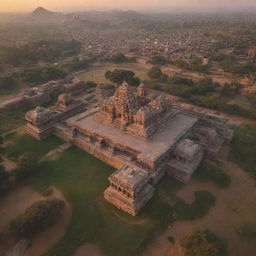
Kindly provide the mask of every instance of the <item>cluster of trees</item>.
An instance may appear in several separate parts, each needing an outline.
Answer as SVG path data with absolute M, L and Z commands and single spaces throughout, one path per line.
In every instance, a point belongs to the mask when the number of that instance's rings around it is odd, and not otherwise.
M 159 67 L 154 67 L 148 72 L 148 76 L 152 80 L 144 82 L 152 89 L 161 90 L 173 95 L 184 98 L 189 102 L 196 105 L 206 108 L 210 108 L 218 111 L 222 111 L 234 115 L 236 115 L 252 119 L 256 119 L 256 115 L 254 110 L 245 109 L 236 104 L 227 104 L 227 96 L 236 95 L 240 93 L 242 86 L 240 83 L 235 82 L 227 83 L 220 89 L 220 85 L 212 80 L 211 76 L 198 81 L 194 81 L 189 78 L 178 76 L 169 77 L 164 74 Z
M 26 237 L 30 236 L 51 226 L 57 219 L 60 215 L 66 203 L 62 200 L 56 199 L 50 199 L 48 200 L 43 200 L 35 203 L 26 209 L 24 213 L 20 215 L 13 220 L 11 222 L 9 226 L 9 232 L 14 235 L 18 237 Z
M 180 68 L 192 71 L 204 73 L 207 73 L 209 69 L 209 64 L 204 64 L 202 59 L 200 58 L 194 58 L 189 61 L 182 60 L 178 60 L 173 63 Z
M 199 230 L 194 232 L 186 237 L 185 237 L 181 243 L 182 246 L 185 250 L 185 256 L 226 256 L 227 254 L 227 247 L 225 241 L 220 238 L 213 233 L 207 230 Z
M 52 62 L 56 61 L 61 58 L 71 56 L 78 54 L 81 50 L 81 43 L 75 40 L 68 41 L 60 40 L 56 40 L 54 41 L 47 41 L 31 42 L 21 47 L 17 47 L 7 48 L 3 49 L 0 53 L 0 62 L 15 65 L 28 64 L 32 63 L 36 63 L 40 61 L 47 62 Z
M 126 70 L 116 69 L 113 71 L 106 71 L 105 76 L 105 78 L 109 80 L 114 83 L 121 84 L 125 81 L 130 85 L 134 86 L 138 86 L 141 82 L 141 80 L 137 77 L 136 77 L 134 72 L 132 71 Z
M 213 92 L 218 86 L 219 88 L 219 84 L 215 83 L 210 77 L 203 79 L 197 82 L 195 82 L 191 79 L 186 77 L 176 76 L 170 77 L 163 73 L 159 67 L 153 67 L 153 68 L 149 70 L 148 74 L 149 78 L 150 78 L 157 82 L 161 83 L 162 84 L 157 87 L 152 87 L 155 89 L 161 89 L 171 94 L 182 97 L 186 98 L 190 98 L 193 95 L 206 95 L 211 92 Z
M 229 83 L 225 83 L 221 91 L 222 95 L 234 95 L 239 94 L 241 90 L 243 87 L 243 85 L 237 82 L 233 82 Z
M 0 94 L 13 91 L 19 87 L 23 83 L 27 83 L 35 85 L 46 82 L 52 80 L 61 79 L 66 77 L 68 73 L 87 68 L 94 62 L 95 58 L 91 58 L 79 60 L 78 58 L 75 58 L 62 65 L 48 65 L 31 69 L 26 69 L 22 71 L 11 74 L 6 76 L 0 77 Z
M 23 82 L 31 83 L 33 84 L 37 84 L 51 80 L 60 79 L 60 78 L 64 78 L 67 74 L 61 67 L 49 65 L 44 67 L 33 69 L 29 69 L 19 73 L 19 76 Z
M 245 75 L 250 74 L 256 72 L 256 65 L 252 63 L 242 63 L 242 64 L 238 62 L 234 54 L 227 54 L 221 53 L 217 51 L 212 53 L 210 59 L 211 61 L 215 61 L 219 62 L 224 71 L 227 72 L 233 73 L 239 75 Z
M 27 69 L 23 71 L 18 72 L 2 77 L 0 77 L 0 88 L 1 92 L 0 93 L 10 92 L 16 89 L 23 83 L 36 84 L 34 85 L 46 82 L 50 80 L 60 79 L 66 77 L 67 74 L 63 68 L 59 66 L 49 65 L 47 65 L 47 66 L 35 68 L 36 69 Z
M 123 53 L 119 52 L 114 54 L 113 54 L 110 59 L 111 62 L 117 63 L 121 63 L 134 62 L 136 61 L 136 58 L 134 57 L 129 58 L 124 55 Z
M 169 60 L 167 60 L 164 56 L 160 55 L 153 55 L 155 56 L 151 56 L 149 62 L 150 64 L 157 65 L 165 65 L 170 63 Z
M 160 82 L 166 82 L 168 78 L 168 76 L 162 72 L 162 70 L 157 66 L 152 67 L 150 70 L 149 70 L 147 74 L 149 78 Z
M 70 61 L 62 65 L 62 69 L 63 68 L 65 72 L 72 72 L 88 68 L 93 63 L 95 59 L 94 57 L 90 58 L 80 59 L 76 57 Z

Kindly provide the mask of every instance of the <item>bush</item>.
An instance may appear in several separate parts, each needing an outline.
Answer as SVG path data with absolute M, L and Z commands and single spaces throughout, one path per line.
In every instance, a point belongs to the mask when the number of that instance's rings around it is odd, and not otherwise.
M 97 83 L 96 83 L 92 81 L 87 81 L 86 83 L 86 87 L 89 88 L 93 88 L 97 86 Z
M 195 194 L 195 201 L 191 204 L 187 204 L 183 199 L 177 198 L 175 200 L 174 207 L 174 211 L 178 219 L 185 220 L 192 220 L 203 217 L 207 214 L 211 207 L 215 205 L 215 198 L 210 192 L 206 191 L 197 191 L 193 194 Z
M 38 158 L 36 154 L 31 152 L 28 152 L 21 155 L 18 160 L 18 168 L 13 171 L 14 175 L 17 179 L 21 179 L 26 177 L 32 174 L 35 170 L 38 162 Z
M 158 67 L 152 67 L 148 72 L 147 74 L 149 78 L 156 80 L 160 80 L 163 75 L 163 74 L 160 68 Z
M 169 62 L 164 56 L 158 55 L 154 55 L 156 56 L 152 56 L 149 61 L 149 63 L 153 64 L 154 65 L 164 65 L 169 63 Z
M 105 78 L 109 80 L 114 83 L 121 84 L 125 81 L 130 85 L 134 86 L 138 86 L 140 83 L 141 82 L 139 78 L 137 77 L 135 77 L 135 73 L 132 71 L 126 70 L 116 69 L 113 71 L 106 71 L 105 76 Z
M 168 236 L 168 241 L 172 243 L 173 244 L 175 244 L 175 238 L 171 236 Z
M 115 63 L 121 63 L 128 62 L 129 60 L 123 53 L 119 52 L 114 54 L 111 56 L 110 62 L 111 61 Z
M 220 238 L 213 233 L 207 230 L 199 230 L 194 232 L 190 235 L 184 238 L 181 244 L 185 249 L 185 256 L 226 256 L 227 254 L 227 247 L 225 241 Z
M 231 180 L 228 174 L 226 174 L 223 170 L 212 165 L 204 161 L 199 167 L 197 171 L 194 173 L 194 177 L 197 179 L 205 181 L 211 181 L 215 183 L 217 185 L 222 188 L 227 188 L 229 185 L 231 181 Z
M 19 237 L 27 237 L 32 235 L 37 232 L 41 231 L 50 226 L 54 223 L 61 213 L 63 209 L 65 204 L 63 200 L 55 199 L 51 199 L 47 200 L 43 200 L 35 203 L 26 209 L 25 212 L 16 218 L 10 223 L 9 228 L 10 233 L 15 235 Z

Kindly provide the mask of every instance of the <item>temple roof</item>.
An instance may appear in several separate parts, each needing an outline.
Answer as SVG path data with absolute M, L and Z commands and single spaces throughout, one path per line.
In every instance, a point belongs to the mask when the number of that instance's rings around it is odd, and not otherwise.
M 145 179 L 149 176 L 148 172 L 144 170 L 133 166 L 127 165 L 119 169 L 113 174 L 109 177 L 115 182 L 120 183 L 120 185 L 124 187 L 128 186 L 129 188 L 134 189 L 141 184 L 142 184 Z
M 32 122 L 36 125 L 40 125 L 46 122 L 52 117 L 54 113 L 51 111 L 45 108 L 38 106 L 33 110 L 28 112 L 25 117 L 28 121 Z
M 186 139 L 184 140 L 178 144 L 175 151 L 176 151 L 176 154 L 189 160 L 192 160 L 195 155 L 201 150 L 201 146 L 193 141 L 189 139 Z

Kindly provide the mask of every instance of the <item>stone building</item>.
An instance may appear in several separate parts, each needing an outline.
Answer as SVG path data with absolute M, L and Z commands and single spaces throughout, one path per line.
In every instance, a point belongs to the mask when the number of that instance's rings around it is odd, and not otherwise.
M 28 122 L 25 128 L 30 135 L 38 139 L 42 139 L 53 134 L 77 146 L 117 169 L 109 178 L 110 186 L 104 191 L 104 198 L 117 207 L 135 216 L 139 211 L 150 199 L 153 195 L 155 184 L 166 174 L 171 175 L 183 182 L 188 182 L 191 176 L 197 168 L 204 156 L 216 154 L 226 140 L 230 140 L 232 136 L 231 130 L 227 127 L 226 122 L 223 118 L 210 115 L 192 110 L 183 109 L 172 105 L 169 98 L 165 96 L 149 96 L 147 90 L 143 84 L 135 89 L 124 83 L 117 87 L 113 95 L 106 94 L 102 86 L 97 91 L 98 102 L 98 107 L 92 108 L 84 101 L 82 102 L 71 98 L 67 95 L 60 95 L 55 108 L 47 109 L 38 108 L 27 113 L 26 118 Z

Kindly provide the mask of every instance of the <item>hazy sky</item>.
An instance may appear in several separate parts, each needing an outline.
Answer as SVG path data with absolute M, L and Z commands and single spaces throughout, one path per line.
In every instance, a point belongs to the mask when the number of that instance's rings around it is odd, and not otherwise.
M 69 10 L 71 11 L 76 10 L 101 9 L 123 9 L 121 8 L 130 9 L 159 9 L 166 10 L 166 8 L 183 8 L 190 9 L 209 8 L 219 8 L 252 7 L 256 7 L 256 0 L 0 0 L 0 11 L 30 11 L 34 9 L 39 6 L 56 11 Z

